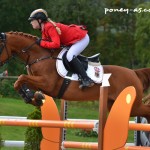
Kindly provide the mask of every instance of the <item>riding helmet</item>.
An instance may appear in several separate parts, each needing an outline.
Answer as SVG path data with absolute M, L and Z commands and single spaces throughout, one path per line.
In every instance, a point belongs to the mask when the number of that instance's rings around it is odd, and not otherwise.
M 43 21 L 47 21 L 48 17 L 48 16 L 47 12 L 43 9 L 37 9 L 35 10 L 31 13 L 29 18 L 28 19 L 29 21 L 41 19 Z

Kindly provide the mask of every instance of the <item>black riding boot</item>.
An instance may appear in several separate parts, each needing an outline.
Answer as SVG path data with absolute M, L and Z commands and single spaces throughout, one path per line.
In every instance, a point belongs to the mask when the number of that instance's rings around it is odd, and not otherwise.
M 83 67 L 83 66 L 80 61 L 75 55 L 73 59 L 72 60 L 71 62 L 70 60 L 70 64 L 72 65 L 72 68 L 73 66 L 75 71 L 81 78 L 81 82 L 82 82 L 80 86 L 78 87 L 81 88 L 88 87 L 92 87 L 94 84 L 94 82 L 88 77 L 84 68 Z

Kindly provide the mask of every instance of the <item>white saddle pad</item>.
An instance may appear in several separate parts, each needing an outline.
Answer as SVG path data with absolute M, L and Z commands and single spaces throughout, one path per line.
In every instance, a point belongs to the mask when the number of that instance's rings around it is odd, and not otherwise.
M 96 83 L 101 83 L 103 78 L 103 68 L 101 64 L 99 63 L 88 62 L 88 67 L 86 72 L 89 77 Z M 57 59 L 56 64 L 57 71 L 60 76 L 64 78 L 68 78 L 75 81 L 78 81 L 79 79 L 78 75 L 74 73 L 71 77 L 67 76 L 66 76 L 68 72 L 65 67 L 62 60 Z M 60 53 L 59 52 L 58 58 L 62 58 L 63 54 L 67 51 L 65 47 Z

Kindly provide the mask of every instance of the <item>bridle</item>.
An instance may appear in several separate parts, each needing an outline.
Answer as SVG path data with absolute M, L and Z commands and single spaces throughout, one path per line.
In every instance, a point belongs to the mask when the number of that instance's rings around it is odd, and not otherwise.
M 30 48 L 37 43 L 35 42 L 37 41 L 34 42 L 30 45 L 20 50 L 20 53 L 19 51 L 18 55 L 22 54 L 26 54 L 27 55 L 27 59 L 25 65 L 28 69 L 31 65 L 32 65 L 46 59 L 58 59 L 62 60 L 62 59 L 55 57 L 52 56 L 52 51 L 54 50 L 50 50 L 50 55 L 48 56 L 42 57 L 38 59 L 34 60 L 33 61 L 29 63 L 30 56 L 29 52 L 28 54 Z M 7 60 L 2 62 L 1 60 L 0 62 L 0 66 L 4 65 L 6 61 L 8 61 L 11 56 L 9 56 L 9 54 L 6 44 L 6 34 L 4 33 L 0 33 L 0 41 L 2 42 L 2 46 L 0 48 L 0 57 L 5 47 L 8 56 Z
M 0 33 L 0 40 L 2 43 L 2 45 L 0 47 L 0 57 L 2 53 L 4 48 L 5 48 L 8 56 L 8 59 L 7 60 L 10 58 L 8 50 L 6 46 L 6 34 L 4 33 Z M 4 62 L 0 61 L 0 65 L 1 67 L 4 63 L 5 65 L 5 60 Z
M 0 40 L 2 44 L 1 43 L 0 50 L 0 57 L 5 47 L 8 57 L 6 60 L 7 61 L 0 61 L 0 66 L 4 65 L 9 59 L 10 58 L 12 57 L 8 55 L 10 54 L 9 53 L 6 45 L 6 34 L 4 33 L 0 33 Z M 28 51 L 32 46 L 36 44 L 36 41 L 30 45 L 29 46 L 22 49 L 18 54 L 18 55 L 23 54 L 27 54 L 27 57 L 26 64 L 27 66 L 30 56 L 28 53 Z

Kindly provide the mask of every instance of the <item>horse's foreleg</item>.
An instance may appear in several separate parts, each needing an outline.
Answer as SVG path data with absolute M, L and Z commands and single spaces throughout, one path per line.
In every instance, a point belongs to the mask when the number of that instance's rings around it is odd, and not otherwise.
M 29 87 L 35 90 L 38 90 L 40 85 L 40 88 L 43 84 L 41 83 L 44 83 L 44 78 L 39 76 L 40 77 L 36 76 L 36 77 L 34 76 L 22 75 L 20 76 L 19 76 L 18 80 L 15 82 L 14 87 L 18 92 L 22 98 L 23 98 L 26 103 L 29 103 L 33 105 L 38 106 L 42 105 L 42 99 L 44 98 L 42 94 L 43 93 L 35 92 L 31 91 L 29 88 Z
M 45 76 L 33 76 L 25 75 L 21 75 L 17 78 L 19 79 L 14 83 L 14 88 L 17 90 L 19 90 L 23 84 L 26 84 L 31 88 L 35 90 L 40 89 L 45 87 L 47 82 L 46 83 L 46 78 L 43 77 Z

